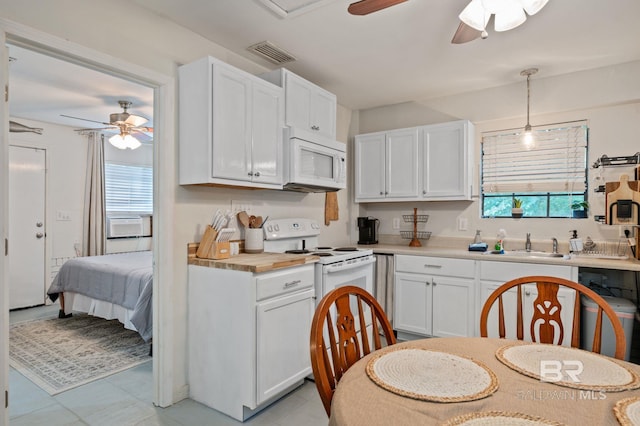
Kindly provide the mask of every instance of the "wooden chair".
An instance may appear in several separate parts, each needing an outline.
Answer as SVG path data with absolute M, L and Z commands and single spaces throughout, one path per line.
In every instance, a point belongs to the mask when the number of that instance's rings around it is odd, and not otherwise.
M 332 398 L 337 384 L 347 369 L 365 355 L 383 347 L 382 339 L 378 331 L 380 328 L 388 345 L 396 344 L 396 340 L 391 326 L 381 306 L 371 294 L 359 287 L 353 286 L 344 286 L 329 292 L 320 302 L 316 310 L 312 321 L 310 341 L 311 364 L 316 385 L 326 411 L 329 417 Z M 368 323 L 372 324 L 368 330 L 373 330 L 373 349 L 371 346 L 369 333 L 359 333 L 359 330 L 365 330 Z M 358 308 L 355 316 L 351 309 L 352 303 Z
M 524 336 L 522 293 L 522 285 L 536 283 L 538 295 L 533 304 L 533 315 L 530 326 L 530 333 L 534 342 L 558 344 L 564 340 L 564 328 L 561 320 L 560 313 L 562 308 L 557 296 L 560 285 L 576 290 L 576 296 L 573 314 L 573 323 L 571 339 L 571 347 L 580 347 L 580 321 L 581 303 L 580 296 L 584 295 L 596 303 L 598 308 L 591 352 L 601 353 L 602 315 L 604 311 L 612 324 L 616 340 L 615 358 L 624 359 L 626 347 L 626 342 L 623 327 L 615 312 L 603 298 L 584 285 L 565 279 L 547 276 L 526 276 L 509 281 L 499 287 L 489 296 L 482 309 L 480 320 L 480 333 L 482 337 L 488 337 L 487 326 L 488 316 L 494 302 L 498 299 L 498 325 L 500 338 L 505 338 L 505 322 L 502 295 L 510 289 L 517 287 L 516 327 L 517 339 L 522 341 Z M 555 327 L 559 328 L 559 336 L 555 336 Z

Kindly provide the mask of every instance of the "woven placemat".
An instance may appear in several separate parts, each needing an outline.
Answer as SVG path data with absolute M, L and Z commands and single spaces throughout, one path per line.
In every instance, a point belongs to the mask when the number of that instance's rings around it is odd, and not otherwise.
M 507 345 L 497 349 L 496 354 L 497 359 L 507 366 L 524 375 L 566 387 L 587 390 L 615 392 L 640 388 L 640 377 L 634 372 L 612 358 L 580 349 L 548 344 L 532 343 Z M 542 361 L 556 363 L 544 367 L 548 369 L 543 380 L 541 376 Z M 557 381 L 555 376 L 560 372 L 564 376 Z
M 498 388 L 497 378 L 493 372 L 483 364 L 473 359 L 438 351 L 423 349 L 400 348 L 382 353 L 371 358 L 366 367 L 366 371 L 371 380 L 381 387 L 396 394 L 420 400 L 439 402 L 456 402 L 476 400 L 486 397 L 495 392 Z
M 640 424 L 640 397 L 631 397 L 620 400 L 616 403 L 613 409 L 616 417 L 619 423 L 623 426 L 632 426 Z
M 558 422 L 547 420 L 537 416 L 533 416 L 521 413 L 497 411 L 488 411 L 484 412 L 471 413 L 454 417 L 443 424 L 443 426 L 530 426 L 536 426 L 540 425 L 551 426 L 563 426 L 563 424 Z

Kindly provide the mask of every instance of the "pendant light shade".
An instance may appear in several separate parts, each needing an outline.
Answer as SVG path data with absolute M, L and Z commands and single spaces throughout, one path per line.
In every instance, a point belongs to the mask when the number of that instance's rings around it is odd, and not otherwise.
M 460 20 L 469 26 L 479 31 L 484 31 L 491 15 L 491 13 L 488 13 L 483 6 L 480 0 L 472 0 L 464 9 L 459 16 Z
M 522 140 L 524 147 L 528 150 L 535 146 L 535 140 L 529 120 L 530 110 L 530 76 L 538 72 L 538 68 L 529 68 L 521 71 L 520 76 L 527 76 L 527 122 L 525 126 Z

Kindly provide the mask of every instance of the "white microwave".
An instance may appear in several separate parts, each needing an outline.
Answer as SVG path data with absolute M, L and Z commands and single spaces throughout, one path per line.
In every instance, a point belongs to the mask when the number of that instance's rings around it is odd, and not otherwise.
M 306 192 L 330 192 L 346 188 L 346 148 L 345 144 L 318 136 L 312 132 L 291 128 L 285 131 L 285 182 L 284 189 L 293 191 Z

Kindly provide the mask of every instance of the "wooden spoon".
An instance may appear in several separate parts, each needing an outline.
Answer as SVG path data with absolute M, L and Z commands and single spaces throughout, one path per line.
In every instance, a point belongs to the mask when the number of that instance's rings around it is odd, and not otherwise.
M 254 228 L 261 228 L 263 223 L 263 221 L 262 216 L 257 216 L 255 219 Z
M 256 217 L 255 215 L 251 215 L 249 218 L 249 227 L 252 228 L 256 228 Z
M 241 224 L 246 228 L 250 226 L 250 219 L 246 211 L 240 211 L 237 215 L 237 217 Z

